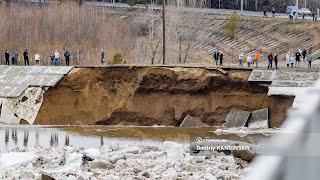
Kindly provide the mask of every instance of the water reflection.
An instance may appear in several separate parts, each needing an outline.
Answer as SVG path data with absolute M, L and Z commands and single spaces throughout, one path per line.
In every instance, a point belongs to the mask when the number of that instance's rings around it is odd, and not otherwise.
M 25 130 L 24 133 L 23 143 L 24 147 L 28 147 L 29 131 L 27 130 Z
M 64 142 L 65 146 L 69 146 L 70 145 L 69 140 L 69 135 L 67 135 L 69 134 L 65 135 L 65 144 Z
M 100 147 L 104 146 L 104 141 L 102 136 L 100 136 Z
M 56 132 L 52 132 L 51 135 L 50 142 L 50 146 L 53 147 L 58 147 L 59 145 L 59 137 L 57 133 Z
M 98 148 L 114 142 L 117 143 L 131 143 L 134 141 L 141 143 L 150 145 L 154 142 L 171 141 L 181 142 L 189 144 L 190 135 L 195 133 L 203 137 L 212 137 L 218 139 L 223 139 L 238 140 L 250 142 L 257 142 L 262 140 L 266 136 L 256 135 L 251 135 L 241 138 L 235 135 L 225 135 L 217 136 L 212 133 L 213 129 L 211 128 L 185 128 L 163 127 L 118 127 L 96 126 L 73 126 L 69 127 L 61 126 L 62 127 L 28 126 L 21 125 L 19 126 L 0 126 L 0 153 L 8 152 L 15 148 L 26 149 L 34 147 L 35 145 L 39 145 L 43 147 L 51 147 L 53 148 L 67 146 L 80 146 L 86 148 Z
M 5 145 L 7 148 L 9 141 L 9 129 L 6 129 L 5 132 Z

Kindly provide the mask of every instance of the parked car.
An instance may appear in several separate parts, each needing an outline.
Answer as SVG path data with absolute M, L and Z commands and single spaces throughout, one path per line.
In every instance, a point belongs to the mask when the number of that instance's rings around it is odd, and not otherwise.
M 302 8 L 298 10 L 298 14 L 300 15 L 304 15 L 302 14 L 306 15 L 310 15 L 311 17 L 312 13 L 309 9 L 305 8 Z
M 298 8 L 295 6 L 288 6 L 287 5 L 286 14 L 290 14 L 292 11 L 294 15 L 295 14 L 298 12 Z

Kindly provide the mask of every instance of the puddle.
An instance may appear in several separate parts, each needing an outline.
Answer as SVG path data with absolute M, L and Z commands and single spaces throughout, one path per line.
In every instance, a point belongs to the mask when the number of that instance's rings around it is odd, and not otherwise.
M 213 133 L 216 128 L 212 127 L 208 128 L 190 128 L 168 127 L 126 127 L 104 126 L 29 126 L 27 125 L 11 126 L 4 125 L 0 127 L 0 152 L 5 153 L 16 148 L 25 149 L 29 149 L 38 144 L 44 147 L 62 147 L 66 145 L 88 148 L 98 148 L 107 144 L 117 142 L 115 143 L 138 144 L 146 144 L 151 145 L 155 144 L 159 145 L 164 141 L 172 141 L 185 144 L 189 144 L 191 136 L 209 137 L 215 139 L 226 139 L 238 141 L 243 141 L 253 143 L 257 143 L 268 137 L 261 134 L 255 134 L 242 137 L 233 134 L 221 135 L 217 135 Z

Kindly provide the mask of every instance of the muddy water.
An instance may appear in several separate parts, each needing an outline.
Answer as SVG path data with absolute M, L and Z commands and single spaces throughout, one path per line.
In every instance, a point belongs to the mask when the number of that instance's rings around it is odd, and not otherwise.
M 268 137 L 261 134 L 249 135 L 244 137 L 240 137 L 236 135 L 216 135 L 212 132 L 217 128 L 189 128 L 167 127 L 126 127 L 104 126 L 26 126 L 21 125 L 19 126 L 0 126 L 0 153 L 4 153 L 12 150 L 16 148 L 29 150 L 37 145 L 44 147 L 61 147 L 67 145 L 84 147 L 85 148 L 98 148 L 109 143 L 144 144 L 152 145 L 154 144 L 158 144 L 164 141 L 173 141 L 181 143 L 189 144 L 190 140 L 190 137 L 209 137 L 215 139 L 225 139 L 250 142 L 255 143 L 260 142 Z

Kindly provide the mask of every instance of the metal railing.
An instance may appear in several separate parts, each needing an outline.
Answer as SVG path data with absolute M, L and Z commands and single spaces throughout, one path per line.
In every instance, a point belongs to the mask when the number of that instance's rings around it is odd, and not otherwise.
M 243 179 L 248 180 L 314 180 L 319 179 L 320 175 L 319 165 L 320 163 L 320 81 L 318 80 L 313 86 L 305 89 L 305 91 L 295 97 L 303 100 L 299 103 L 299 109 L 290 109 L 287 114 L 288 116 L 281 128 L 280 132 L 273 136 L 268 142 L 264 144 L 261 155 L 256 157 L 250 166 L 249 170 L 245 174 Z

